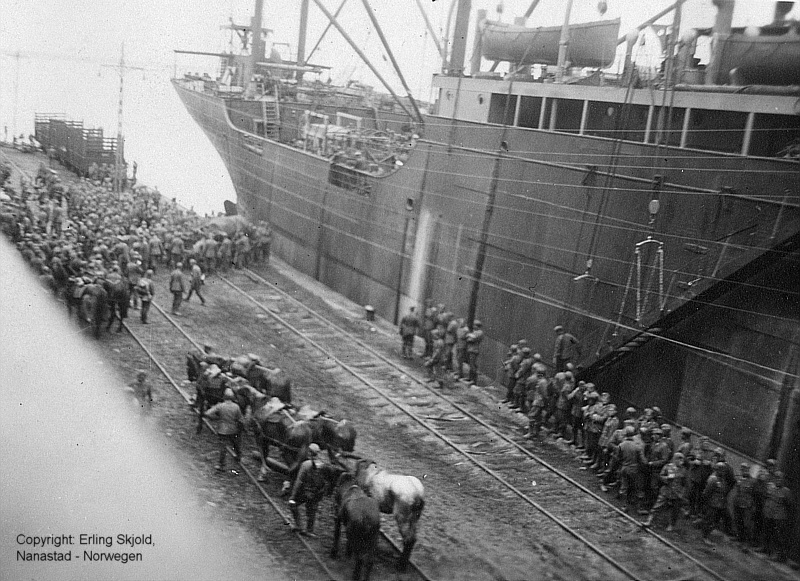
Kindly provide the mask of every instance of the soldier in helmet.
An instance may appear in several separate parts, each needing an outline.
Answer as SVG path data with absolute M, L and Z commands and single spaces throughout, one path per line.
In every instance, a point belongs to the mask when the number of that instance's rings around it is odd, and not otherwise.
M 514 386 L 512 392 L 512 409 L 518 409 L 523 413 L 527 412 L 525 404 L 526 402 L 526 387 L 528 378 L 532 375 L 534 361 L 531 354 L 531 349 L 526 346 L 521 349 L 521 358 L 514 376 Z
M 672 457 L 672 453 L 668 445 L 663 439 L 663 431 L 659 428 L 653 428 L 650 433 L 652 442 L 646 454 L 648 462 L 645 468 L 646 479 L 645 482 L 645 491 L 646 507 L 651 506 L 656 499 L 662 482 L 660 476 L 662 468 L 669 462 Z
M 234 460 L 240 463 L 241 453 L 241 434 L 244 424 L 244 418 L 240 407 L 234 401 L 234 393 L 230 388 L 226 388 L 223 397 L 223 402 L 218 403 L 204 413 L 205 417 L 217 422 L 217 432 L 220 442 L 220 451 L 219 462 L 216 468 L 219 472 L 224 470 L 228 444 L 234 449 Z
M 755 504 L 754 493 L 755 479 L 751 477 L 749 464 L 745 462 L 740 464 L 740 479 L 736 484 L 733 493 L 734 498 L 733 502 L 734 518 L 736 529 L 737 540 L 744 546 L 750 544 L 754 537 L 753 533 L 754 525 L 753 513 Z
M 477 385 L 478 379 L 478 360 L 480 352 L 480 345 L 484 336 L 483 326 L 480 320 L 473 321 L 472 331 L 466 336 L 467 345 L 466 349 L 469 368 L 469 374 L 467 381 L 473 386 Z
M 316 537 L 314 530 L 315 518 L 318 506 L 323 497 L 326 486 L 326 481 L 322 469 L 324 465 L 319 457 L 320 447 L 315 443 L 311 443 L 308 448 L 308 457 L 301 464 L 291 492 L 290 498 L 288 502 L 294 521 L 292 529 L 308 536 Z M 299 506 L 306 504 L 307 527 L 305 532 L 300 524 Z
M 684 466 L 684 456 L 679 452 L 672 455 L 671 461 L 664 465 L 659 473 L 660 487 L 657 499 L 650 513 L 643 526 L 647 527 L 651 525 L 656 514 L 664 510 L 669 511 L 670 520 L 666 531 L 672 531 L 677 522 L 685 498 L 686 470 Z
M 727 466 L 721 462 L 719 462 L 714 466 L 714 470 L 706 483 L 703 492 L 702 497 L 705 504 L 705 515 L 702 526 L 703 543 L 710 545 L 714 544 L 709 538 L 711 531 L 722 522 L 727 509 L 726 500 L 729 490 L 730 490 L 725 480 L 724 474 Z
M 503 366 L 506 378 L 506 398 L 501 402 L 509 404 L 513 402 L 513 391 L 516 380 L 514 377 L 522 359 L 521 351 L 518 344 L 512 344 L 508 354 L 507 359 L 503 361 Z

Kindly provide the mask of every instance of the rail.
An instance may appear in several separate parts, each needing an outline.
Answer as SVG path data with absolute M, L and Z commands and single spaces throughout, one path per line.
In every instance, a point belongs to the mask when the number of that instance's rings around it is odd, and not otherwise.
M 661 535 L 649 528 L 642 528 L 640 522 L 553 466 L 542 458 L 492 426 L 459 404 L 412 375 L 405 369 L 348 331 L 318 312 L 309 307 L 275 285 L 271 284 L 253 270 L 246 270 L 247 276 L 269 288 L 271 293 L 277 293 L 333 330 L 354 342 L 371 355 L 401 373 L 429 393 L 442 400 L 520 452 L 577 489 L 588 495 L 670 549 L 676 552 L 716 580 L 725 581 L 724 577 Z M 343 361 L 317 341 L 309 337 L 285 318 L 260 302 L 225 277 L 219 276 L 221 280 L 295 334 L 330 358 L 360 381 L 378 393 L 391 404 L 459 453 L 475 466 L 499 482 L 587 547 L 631 579 L 636 579 L 640 577 L 617 561 L 557 516 L 514 486 L 484 462 L 475 458 L 438 430 L 408 408 L 385 390 L 378 387 L 355 368 Z

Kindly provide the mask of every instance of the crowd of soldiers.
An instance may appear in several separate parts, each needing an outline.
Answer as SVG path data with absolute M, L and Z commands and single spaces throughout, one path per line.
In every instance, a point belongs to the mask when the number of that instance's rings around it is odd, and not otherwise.
M 680 429 L 678 442 L 673 437 L 672 430 L 657 406 L 640 410 L 629 406 L 621 414 L 608 392 L 600 392 L 594 384 L 576 380 L 575 360 L 579 346 L 578 340 L 557 325 L 552 378 L 540 354 L 532 352 L 524 339 L 512 346 L 504 365 L 507 394 L 504 402 L 513 410 L 528 417 L 527 438 L 535 438 L 545 431 L 578 451 L 582 469 L 596 473 L 602 492 L 615 493 L 625 504 L 626 509 L 647 517 L 641 525 L 649 528 L 660 514 L 666 514 L 668 532 L 685 516 L 701 528 L 703 541 L 711 545 L 710 533 L 715 529 L 736 538 L 743 548 L 756 548 L 783 561 L 788 556 L 789 524 L 793 500 L 783 474 L 777 468 L 774 460 L 769 460 L 765 468 L 744 463 L 739 468 L 739 477 L 728 463 L 724 449 L 712 447 L 708 437 L 699 437 L 687 429 Z
M 432 299 L 425 300 L 425 307 L 422 319 L 417 316 L 415 307 L 410 307 L 409 313 L 400 320 L 400 333 L 402 340 L 402 356 L 408 360 L 414 357 L 413 347 L 415 336 L 421 336 L 425 342 L 424 363 L 428 371 L 430 381 L 441 387 L 447 386 L 454 380 L 464 380 L 472 386 L 477 386 L 479 371 L 478 361 L 484 334 L 482 322 L 476 319 L 469 326 L 465 318 L 457 317 L 442 304 L 435 305 Z
M 245 268 L 252 262 L 269 262 L 271 231 L 265 223 L 245 228 L 240 221 L 233 233 L 209 225 L 207 220 L 146 189 L 128 189 L 120 193 L 113 193 L 113 185 L 105 181 L 83 178 L 68 184 L 42 164 L 33 182 L 22 176 L 18 189 L 9 184 L 10 170 L 6 167 L 1 175 L 7 198 L 0 207 L 3 231 L 15 244 L 42 282 L 69 305 L 75 297 L 70 293 L 83 293 L 87 286 L 128 289 L 131 308 L 141 309 L 141 323 L 147 324 L 147 312 L 156 290 L 152 280 L 159 268 L 173 269 L 169 290 L 174 296 L 172 313 L 179 314 L 178 307 L 195 293 L 205 302 L 200 291 L 206 275 L 217 270 L 226 271 L 231 267 Z M 189 272 L 190 283 L 182 281 L 185 269 Z
M 629 511 L 645 517 L 641 525 L 649 528 L 660 515 L 665 515 L 667 530 L 672 531 L 683 517 L 701 528 L 703 542 L 712 545 L 711 532 L 716 529 L 736 538 L 743 549 L 756 548 L 781 561 L 787 558 L 793 500 L 783 474 L 776 466 L 775 460 L 767 460 L 766 468 L 746 463 L 740 464 L 738 477 L 727 461 L 725 451 L 684 428 L 674 440 L 671 427 L 657 406 L 640 410 L 628 406 L 621 414 L 607 392 L 600 392 L 594 384 L 577 380 L 580 342 L 562 326 L 554 327 L 555 340 L 551 359 L 547 363 L 539 353 L 533 353 L 524 338 L 512 346 L 503 364 L 505 396 L 503 402 L 510 410 L 528 417 L 526 438 L 533 439 L 546 432 L 576 450 L 583 469 L 595 473 L 602 492 L 615 493 Z M 450 380 L 467 376 L 472 386 L 477 382 L 479 346 L 483 337 L 482 323 L 476 320 L 470 327 L 463 318 L 457 318 L 441 304 L 435 305 L 428 300 L 421 321 L 413 306 L 401 320 L 402 356 L 407 359 L 414 358 L 414 337 L 421 336 L 425 342 L 424 361 L 430 380 L 442 387 Z
M 603 492 L 615 492 L 628 509 L 646 517 L 642 526 L 652 526 L 659 514 L 666 514 L 669 531 L 684 517 L 700 526 L 706 544 L 715 528 L 736 537 L 743 547 L 755 547 L 783 561 L 787 557 L 793 497 L 773 459 L 763 467 L 741 464 L 738 478 L 721 448 L 712 448 L 709 440 L 683 428 L 676 442 L 658 407 L 639 410 L 628 406 L 621 415 L 608 393 L 601 392 L 594 384 L 576 380 L 580 344 L 575 337 L 557 325 L 551 366 L 522 339 L 512 346 L 504 363 L 506 396 L 504 403 L 528 418 L 527 438 L 536 438 L 544 431 L 574 447 L 585 470 L 595 472 Z M 205 303 L 200 291 L 205 274 L 269 260 L 271 233 L 265 223 L 251 231 L 237 230 L 232 236 L 221 230 L 210 230 L 202 218 L 158 197 L 131 190 L 114 195 L 110 183 L 86 179 L 68 185 L 42 166 L 33 183 L 22 177 L 19 189 L 4 185 L 8 200 L 0 202 L 3 228 L 43 283 L 57 294 L 67 292 L 71 280 L 79 286 L 101 280 L 130 286 L 132 308 L 141 308 L 141 323 L 147 323 L 147 310 L 156 290 L 151 278 L 159 267 L 174 268 L 170 281 L 174 312 L 194 293 Z M 403 357 L 412 359 L 415 336 L 425 340 L 424 361 L 433 382 L 442 387 L 456 378 L 477 386 L 480 349 L 484 334 L 481 321 L 469 322 L 429 299 L 420 318 L 412 307 L 400 323 Z M 184 267 L 192 269 L 189 297 L 180 276 Z M 5 184 L 11 172 L 1 167 L 0 177 Z

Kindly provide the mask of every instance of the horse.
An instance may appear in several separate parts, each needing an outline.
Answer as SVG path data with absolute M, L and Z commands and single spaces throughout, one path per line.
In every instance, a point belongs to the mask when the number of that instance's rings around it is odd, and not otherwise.
M 286 408 L 287 404 L 274 397 L 264 405 L 255 410 L 252 417 L 254 429 L 262 463 L 259 480 L 264 482 L 268 469 L 268 463 L 270 447 L 273 443 L 281 448 L 281 456 L 286 466 L 286 475 L 293 478 L 300 464 L 306 457 L 308 453 L 308 447 L 312 441 L 312 430 L 309 422 L 295 419 Z
M 271 397 L 276 397 L 286 403 L 291 403 L 291 381 L 285 373 L 279 368 L 272 368 L 261 366 L 258 357 L 254 355 L 244 355 L 233 358 L 230 365 L 231 372 L 246 379 L 255 388 Z
M 334 538 L 330 556 L 335 559 L 338 557 L 339 542 L 341 526 L 344 525 L 346 534 L 345 556 L 349 557 L 355 553 L 355 565 L 352 577 L 353 581 L 368 581 L 374 563 L 380 529 L 380 511 L 377 500 L 367 495 L 356 482 L 355 476 L 346 471 L 341 473 L 336 484 L 334 494 Z
M 352 453 L 354 450 L 357 433 L 351 423 L 346 420 L 337 420 L 330 418 L 322 411 L 315 414 L 310 423 L 312 430 L 312 442 L 317 443 L 321 449 L 327 450 L 331 462 L 336 462 L 336 456 L 343 452 Z
M 194 405 L 198 413 L 198 422 L 196 430 L 197 434 L 201 433 L 203 425 L 203 414 L 209 408 L 224 400 L 224 391 L 229 388 L 234 392 L 234 401 L 246 415 L 249 407 L 252 415 L 267 402 L 267 397 L 243 381 L 239 382 L 234 381 L 225 375 L 211 372 L 207 370 L 197 379 L 196 386 L 197 392 Z
M 425 505 L 423 485 L 417 477 L 393 474 L 377 466 L 376 462 L 369 460 L 358 460 L 356 467 L 356 481 L 365 492 L 377 501 L 380 511 L 385 514 L 393 514 L 403 541 L 403 549 L 398 568 L 401 572 L 406 569 L 417 538 L 417 525 Z
M 230 370 L 231 360 L 213 352 L 207 352 L 193 349 L 187 352 L 186 359 L 186 363 L 187 379 L 191 382 L 195 382 L 202 374 L 204 370 L 203 364 L 209 365 L 217 365 L 221 371 L 226 372 Z
M 103 286 L 108 295 L 108 307 L 110 315 L 106 329 L 108 331 L 116 319 L 119 319 L 119 324 L 117 330 L 118 333 L 122 332 L 124 320 L 127 318 L 130 301 L 130 286 L 125 278 L 115 284 L 107 280 L 103 282 Z

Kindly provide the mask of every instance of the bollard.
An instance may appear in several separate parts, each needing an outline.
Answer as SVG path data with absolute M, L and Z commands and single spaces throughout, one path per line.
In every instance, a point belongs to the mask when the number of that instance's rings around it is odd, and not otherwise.
M 371 305 L 367 305 L 364 307 L 366 315 L 366 320 L 370 322 L 374 321 L 375 319 L 375 309 Z

